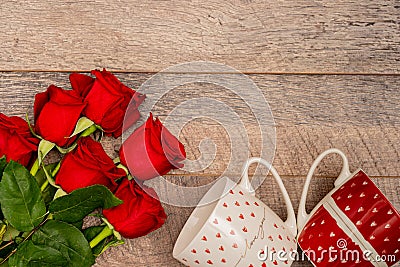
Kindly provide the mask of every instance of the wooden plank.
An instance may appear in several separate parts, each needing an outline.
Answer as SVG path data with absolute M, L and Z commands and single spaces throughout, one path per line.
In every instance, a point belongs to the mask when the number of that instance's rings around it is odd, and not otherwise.
M 182 208 L 164 205 L 166 212 L 169 216 L 165 225 L 160 229 L 144 237 L 127 241 L 122 247 L 112 248 L 99 258 L 98 258 L 96 266 L 122 266 L 133 266 L 137 267 L 158 266 L 183 266 L 172 258 L 172 254 L 173 246 L 185 222 L 192 212 L 193 208 Z M 278 186 L 272 182 L 265 182 L 257 191 L 257 196 L 280 216 L 284 218 L 285 214 Z M 310 189 L 309 201 L 307 204 L 309 210 L 321 200 L 333 187 L 333 178 L 319 178 L 312 181 Z M 379 178 L 373 180 L 386 196 L 395 206 L 398 210 L 400 207 L 400 197 L 398 193 L 400 190 L 400 178 Z M 292 201 L 294 207 L 297 211 L 300 196 L 305 178 L 303 177 L 284 177 L 284 182 Z M 312 266 L 309 262 L 296 262 L 291 266 Z M 191 177 L 191 179 L 196 180 L 202 178 Z M 271 181 L 272 177 L 268 177 L 266 181 Z M 173 178 L 179 181 L 178 177 Z
M 338 75 L 334 76 L 270 75 L 251 75 L 251 79 L 258 85 L 271 107 L 276 123 L 277 149 L 275 155 L 274 164 L 281 175 L 305 175 L 314 158 L 324 150 L 333 147 L 338 147 L 348 155 L 352 170 L 361 167 L 371 176 L 400 176 L 400 159 L 399 130 L 400 120 L 399 105 L 400 95 L 398 91 L 400 76 L 350 76 Z M 260 144 L 261 136 L 254 117 L 244 101 L 228 90 L 208 84 L 192 84 L 181 87 L 166 94 L 153 109 L 153 113 L 165 121 L 172 110 L 181 103 L 188 100 L 204 97 L 221 101 L 232 107 L 243 123 L 249 138 L 249 155 L 257 156 L 261 148 Z M 68 75 L 64 73 L 0 73 L 0 110 L 9 115 L 23 116 L 33 99 L 34 94 L 43 90 L 51 83 L 68 88 Z M 199 143 L 205 138 L 209 138 L 218 146 L 215 155 L 212 150 L 206 150 L 202 153 L 211 163 L 208 168 L 191 174 L 221 175 L 226 168 L 231 152 L 231 142 L 243 142 L 242 139 L 230 140 L 223 126 L 208 119 L 206 124 L 199 119 L 187 124 L 180 133 L 180 138 L 186 146 L 189 159 L 196 159 L 200 157 Z M 152 74 L 117 74 L 120 79 L 128 85 L 137 88 Z M 331 157 L 327 159 L 321 167 L 332 177 L 337 174 L 337 170 L 341 162 L 338 158 Z M 234 175 L 241 172 L 242 161 L 231 171 Z M 212 110 L 212 106 L 195 107 L 195 104 L 186 108 L 194 109 L 199 108 Z M 153 97 L 150 93 L 144 107 L 145 109 Z M 109 145 L 118 149 L 121 141 Z M 177 170 L 176 174 L 185 174 Z
M 249 73 L 282 72 L 316 72 L 399 73 L 399 49 L 400 33 L 398 24 L 400 13 L 398 1 L 364 1 L 346 0 L 317 2 L 313 1 L 237 1 L 231 2 L 211 0 L 199 2 L 165 1 L 148 2 L 127 0 L 115 1 L 98 0 L 94 2 L 72 0 L 67 2 L 35 0 L 22 4 L 17 1 L 5 1 L 0 7 L 0 22 L 2 26 L 1 36 L 0 65 L 2 70 L 87 70 L 97 67 L 107 67 L 114 70 L 147 71 L 155 72 L 177 63 L 196 60 L 206 60 L 220 62 Z

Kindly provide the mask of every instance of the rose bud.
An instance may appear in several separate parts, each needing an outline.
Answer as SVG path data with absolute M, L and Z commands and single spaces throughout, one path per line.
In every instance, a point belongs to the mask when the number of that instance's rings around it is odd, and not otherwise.
M 183 144 L 164 127 L 157 117 L 155 121 L 151 113 L 150 116 L 146 122 L 132 133 L 123 144 L 120 153 L 121 163 L 129 168 L 129 170 L 133 176 L 140 180 L 146 180 L 166 174 L 172 169 L 182 168 L 184 164 L 180 163 L 186 158 L 186 153 Z
M 61 147 L 68 146 L 72 144 L 76 138 L 76 137 L 69 138 L 73 132 L 85 106 L 81 97 L 74 90 L 64 90 L 61 88 L 51 85 L 45 92 L 37 94 L 35 97 L 34 107 L 35 129 L 36 133 L 46 140 L 52 142 Z
M 151 232 L 161 227 L 164 223 L 167 217 L 159 200 L 150 195 L 157 196 L 154 189 L 143 186 L 144 190 L 133 180 L 124 179 L 115 193 L 115 196 L 122 200 L 123 204 L 117 206 L 110 209 L 103 210 L 103 213 L 106 218 L 123 237 L 131 239 L 146 235 Z
M 86 109 L 84 111 L 84 115 L 103 128 L 104 132 L 115 137 L 119 137 L 122 133 L 125 114 L 127 114 L 124 127 L 128 128 L 140 118 L 140 114 L 138 108 L 145 98 L 145 95 L 140 94 L 123 84 L 111 73 L 103 69 L 103 71 L 93 70 L 91 73 L 97 77 L 95 79 L 85 75 L 75 73 L 70 75 L 70 80 L 72 88 L 85 98 L 87 105 Z
M 0 157 L 6 156 L 7 161 L 12 160 L 17 162 L 27 167 L 31 161 L 35 157 L 39 140 L 32 135 L 29 128 L 27 122 L 22 119 L 18 117 L 8 117 L 0 112 Z
M 63 190 L 69 193 L 76 189 L 85 187 L 97 184 L 106 186 L 112 191 L 117 188 L 117 183 L 114 181 L 127 175 L 124 170 L 116 167 L 113 161 L 106 153 L 100 143 L 95 141 L 90 137 L 83 137 L 78 140 L 76 149 L 67 154 L 66 154 L 61 163 L 60 169 L 56 176 L 55 180 L 56 184 L 61 186 Z

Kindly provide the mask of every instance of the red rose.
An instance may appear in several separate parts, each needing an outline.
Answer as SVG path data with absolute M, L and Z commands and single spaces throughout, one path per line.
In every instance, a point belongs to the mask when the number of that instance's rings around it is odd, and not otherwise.
M 27 167 L 33 157 L 34 158 L 36 153 L 39 140 L 32 135 L 29 128 L 27 122 L 22 119 L 18 117 L 8 117 L 1 113 L 0 114 L 0 157 L 5 155 L 8 161 L 12 160 L 16 161 Z
M 35 125 L 35 132 L 46 140 L 54 143 L 61 147 L 71 145 L 76 137 L 70 138 L 69 137 L 73 132 L 85 106 L 81 97 L 73 90 L 64 90 L 61 88 L 51 85 L 45 92 L 37 94 L 35 97 L 34 109 Z
M 78 92 L 84 98 L 87 105 L 86 109 L 84 111 L 84 115 L 102 127 L 106 134 L 116 137 L 121 136 L 125 114 L 127 114 L 125 122 L 125 126 L 128 128 L 140 118 L 140 114 L 138 108 L 145 98 L 145 95 L 140 94 L 121 83 L 112 73 L 108 72 L 104 69 L 103 71 L 93 70 L 92 74 L 96 76 L 96 79 L 90 77 L 82 74 L 70 74 L 70 80 L 72 88 Z
M 133 180 L 124 179 L 118 188 L 115 194 L 118 198 L 122 200 L 123 204 L 110 209 L 103 210 L 103 214 L 107 219 L 122 236 L 126 238 L 135 238 L 146 235 L 151 232 L 161 227 L 164 223 L 167 217 L 161 204 L 158 199 L 156 199 L 149 195 L 157 196 L 153 189 L 145 187 L 145 191 Z
M 65 155 L 62 161 L 60 169 L 56 176 L 55 182 L 62 187 L 62 189 L 68 193 L 76 189 L 98 184 L 106 186 L 113 192 L 117 186 L 115 180 L 120 178 L 126 176 L 125 171 L 116 167 L 112 160 L 107 155 L 99 142 L 94 141 L 91 137 L 83 137 L 78 140 L 76 148 L 71 152 Z
M 150 112 L 150 116 L 146 122 L 132 133 L 123 144 L 120 153 L 121 163 L 129 168 L 131 174 L 140 180 L 147 180 L 168 173 L 171 169 L 182 168 L 183 164 L 181 163 L 186 157 L 184 146 L 179 142 L 177 138 L 170 133 L 161 123 L 158 119 L 154 120 L 152 115 Z

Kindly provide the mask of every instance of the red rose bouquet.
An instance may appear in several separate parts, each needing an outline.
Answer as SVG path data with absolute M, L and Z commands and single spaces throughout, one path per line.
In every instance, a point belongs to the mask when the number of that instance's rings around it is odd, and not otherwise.
M 67 90 L 51 85 L 46 91 L 35 96 L 33 124 L 18 117 L 8 117 L 0 112 L 0 265 L 13 266 L 90 266 L 95 262 L 95 258 L 109 247 L 124 243 L 121 237 L 134 238 L 146 235 L 162 226 L 167 217 L 155 191 L 144 185 L 143 181 L 168 173 L 172 169 L 181 168 L 186 155 L 183 145 L 151 114 L 146 122 L 135 130 L 131 136 L 122 144 L 119 158 L 113 160 L 108 156 L 99 140 L 94 139 L 97 131 L 116 138 L 120 136 L 124 130 L 137 122 L 140 118 L 139 107 L 146 97 L 122 84 L 111 72 L 94 70 L 93 77 L 81 74 L 70 74 L 71 90 Z M 83 219 L 87 216 L 96 216 L 102 219 L 102 224 L 83 228 Z M 61 159 L 50 164 L 46 157 L 52 149 L 61 155 Z

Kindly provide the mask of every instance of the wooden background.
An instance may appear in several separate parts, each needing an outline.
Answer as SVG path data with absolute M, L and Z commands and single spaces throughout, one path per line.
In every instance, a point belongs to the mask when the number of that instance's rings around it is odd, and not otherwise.
M 283 178 L 296 210 L 305 176 L 314 158 L 326 148 L 337 147 L 348 155 L 352 172 L 359 167 L 364 169 L 393 203 L 400 209 L 400 107 L 400 0 L 386 1 L 261 1 L 253 0 L 229 1 L 107 1 L 103 0 L 87 1 L 36 1 L 3 1 L 0 5 L 0 97 L 0 111 L 8 115 L 22 115 L 30 108 L 35 93 L 45 90 L 51 83 L 68 88 L 68 71 L 88 72 L 92 69 L 105 67 L 114 72 L 127 85 L 136 88 L 158 71 L 175 64 L 196 60 L 208 60 L 229 65 L 248 75 L 262 91 L 272 110 L 276 123 L 277 147 L 274 165 Z M 173 245 L 192 208 L 181 208 L 165 205 L 169 220 L 161 229 L 145 237 L 127 241 L 125 245 L 111 250 L 98 259 L 96 266 L 182 266 L 171 257 Z M 229 140 L 220 125 L 193 121 L 182 130 L 179 137 L 185 145 L 190 159 L 199 158 L 199 142 L 208 136 L 217 146 L 216 157 L 209 167 L 197 173 L 174 172 L 168 178 L 179 184 L 203 184 L 217 178 L 226 168 L 231 143 L 242 140 Z M 239 99 L 209 85 L 196 84 L 171 94 L 155 108 L 154 113 L 162 119 L 183 99 L 206 96 L 221 100 L 232 106 L 244 118 L 249 136 L 256 130 Z M 310 210 L 333 186 L 333 180 L 339 171 L 341 160 L 333 156 L 325 159 L 312 184 L 308 204 Z M 279 214 L 284 216 L 282 200 L 276 185 L 268 180 L 257 191 L 258 196 Z M 250 144 L 251 153 L 256 153 L 260 148 L 259 140 L 253 137 Z M 105 140 L 111 154 L 121 141 Z M 305 262 L 296 262 L 292 266 L 312 266 Z

